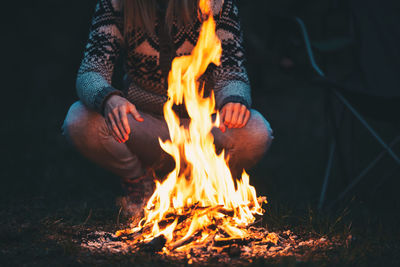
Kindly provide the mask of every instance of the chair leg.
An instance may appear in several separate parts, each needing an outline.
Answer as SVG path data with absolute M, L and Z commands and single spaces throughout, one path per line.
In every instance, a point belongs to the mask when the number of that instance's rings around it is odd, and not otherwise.
M 347 184 L 354 178 L 357 173 L 355 173 L 354 150 L 354 144 L 355 138 L 353 128 L 354 116 L 346 108 L 343 104 L 342 105 L 345 110 L 343 119 L 337 140 L 339 140 L 337 145 L 338 157 L 340 165 L 342 170 L 343 176 L 342 180 Z
M 389 145 L 385 143 L 381 137 L 378 134 L 366 121 L 362 116 L 348 101 L 341 93 L 336 90 L 334 90 L 335 95 L 340 99 L 353 114 L 363 125 L 372 135 L 384 148 L 389 154 L 396 162 L 396 163 L 400 165 L 400 160 L 399 156 L 396 155 Z
M 319 202 L 318 207 L 319 210 L 322 210 L 325 200 L 326 194 L 327 189 L 331 172 L 333 163 L 336 145 L 336 141 L 332 141 L 331 146 L 330 144 L 329 155 L 327 165 L 325 172 L 325 174 L 322 188 Z
M 348 192 L 356 186 L 365 176 L 384 156 L 388 151 L 387 150 L 383 150 L 373 161 L 371 161 L 369 165 L 352 181 L 338 197 L 330 206 L 330 207 L 344 198 Z M 397 136 L 390 144 L 389 146 L 392 147 L 397 144 L 400 140 L 400 136 Z
M 336 151 L 338 163 L 338 166 L 340 166 L 341 176 L 345 180 L 345 184 L 349 183 L 354 175 L 351 174 L 351 165 L 349 162 L 350 151 L 352 146 L 351 131 L 348 129 L 349 125 L 349 118 L 352 118 L 345 105 L 340 101 L 335 102 L 336 99 L 332 98 L 330 104 L 330 110 L 332 129 L 333 134 L 336 141 Z

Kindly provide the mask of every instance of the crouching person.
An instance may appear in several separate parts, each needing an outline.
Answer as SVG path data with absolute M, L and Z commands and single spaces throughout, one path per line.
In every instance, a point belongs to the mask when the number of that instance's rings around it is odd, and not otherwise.
M 139 214 L 144 204 L 153 192 L 155 172 L 159 178 L 173 169 L 174 165 L 173 159 L 160 148 L 159 139 L 165 140 L 169 139 L 168 127 L 163 117 L 163 105 L 167 98 L 167 78 L 172 58 L 190 53 L 195 45 L 201 24 L 197 15 L 197 1 L 191 0 L 174 1 L 170 0 L 134 0 L 130 1 L 114 0 L 99 0 L 95 12 L 87 46 L 78 74 L 76 86 L 80 101 L 76 102 L 70 107 L 63 126 L 63 133 L 77 149 L 81 153 L 89 159 L 119 176 L 127 195 L 119 201 L 127 214 Z M 221 41 L 223 49 L 220 66 L 211 66 L 207 69 L 204 80 L 206 87 L 215 91 L 216 107 L 220 112 L 221 126 L 212 130 L 216 149 L 224 149 L 229 157 L 229 166 L 234 177 L 239 177 L 243 169 L 250 169 L 260 160 L 267 150 L 272 140 L 272 131 L 269 124 L 259 112 L 250 108 L 251 102 L 249 81 L 243 64 L 244 58 L 238 12 L 233 0 L 211 0 L 217 24 L 216 32 Z M 124 61 L 126 72 L 124 79 L 124 88 L 116 89 L 110 84 L 116 60 L 122 52 L 125 56 Z M 176 111 L 184 125 L 190 121 L 183 107 L 177 106 Z M 157 21 L 165 21 L 165 26 L 160 25 Z M 171 15 L 168 10 L 176 10 L 175 14 Z M 149 5 L 144 9 L 138 9 L 143 5 Z

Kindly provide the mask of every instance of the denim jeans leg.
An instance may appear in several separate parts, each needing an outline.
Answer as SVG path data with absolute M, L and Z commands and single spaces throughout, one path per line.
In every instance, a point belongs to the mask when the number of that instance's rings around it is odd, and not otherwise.
M 273 132 L 267 120 L 257 111 L 252 109 L 250 118 L 247 124 L 242 128 L 238 128 L 228 129 L 227 127 L 225 134 L 216 128 L 212 130 L 214 136 L 217 149 L 224 149 L 229 158 L 229 164 L 233 177 L 237 178 L 240 177 L 244 169 L 247 170 L 251 168 L 260 161 L 260 160 L 267 151 L 273 139 Z
M 103 117 L 95 111 L 89 109 L 79 101 L 73 104 L 69 110 L 63 125 L 63 132 L 67 139 L 76 147 L 78 151 L 90 160 L 121 177 L 129 179 L 143 175 L 144 169 L 138 157 L 129 150 L 125 144 L 118 143 L 111 135 Z
M 165 174 L 173 170 L 174 164 L 173 158 L 161 149 L 159 139 L 164 141 L 169 139 L 168 127 L 163 117 L 149 114 L 139 111 L 145 121 L 139 123 L 130 116 L 128 120 L 132 130 L 128 141 L 124 144 L 118 143 L 111 134 L 102 116 L 96 112 L 88 108 L 78 101 L 72 105 L 65 120 L 63 128 L 67 139 L 85 156 L 96 163 L 123 178 L 134 178 L 142 175 L 148 167 Z M 224 134 L 218 129 L 212 129 L 217 149 L 225 149 L 229 159 L 229 165 L 234 177 L 239 177 L 243 169 L 248 169 L 255 165 L 266 152 L 273 138 L 271 129 L 269 124 L 259 112 L 251 109 L 251 116 L 246 126 L 240 129 L 228 129 Z M 183 119 L 182 124 L 189 124 L 189 119 Z

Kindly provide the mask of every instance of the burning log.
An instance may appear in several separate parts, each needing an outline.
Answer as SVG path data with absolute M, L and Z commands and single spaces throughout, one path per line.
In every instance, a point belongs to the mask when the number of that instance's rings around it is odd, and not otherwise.
M 145 252 L 157 252 L 161 251 L 164 247 L 167 241 L 167 239 L 162 235 L 161 235 L 148 242 L 140 244 L 140 249 Z

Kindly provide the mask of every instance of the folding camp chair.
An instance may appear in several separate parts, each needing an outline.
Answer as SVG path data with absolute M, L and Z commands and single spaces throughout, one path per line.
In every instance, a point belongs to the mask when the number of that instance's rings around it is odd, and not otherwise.
M 392 142 L 388 143 L 384 141 L 374 128 L 369 123 L 350 97 L 349 99 L 346 93 L 357 91 L 361 88 L 365 89 L 364 84 L 360 81 L 363 77 L 358 77 L 350 82 L 340 82 L 334 79 L 332 75 L 326 75 L 322 67 L 318 64 L 313 50 L 317 50 L 321 53 L 344 49 L 355 46 L 355 41 L 352 35 L 354 28 L 353 23 L 348 29 L 350 37 L 335 38 L 324 42 L 311 42 L 305 23 L 300 17 L 292 14 L 287 10 L 268 8 L 266 12 L 272 26 L 271 28 L 278 38 L 282 38 L 282 32 L 286 34 L 295 30 L 301 37 L 301 39 L 284 37 L 297 47 L 301 44 L 305 49 L 307 60 L 313 71 L 314 80 L 323 88 L 326 89 L 327 96 L 337 99 L 348 113 L 360 123 L 380 145 L 383 149 L 358 175 L 350 174 L 350 181 L 343 191 L 330 203 L 329 208 L 341 200 L 364 179 L 371 170 L 387 155 L 394 160 L 395 166 L 388 174 L 390 175 L 397 171 L 400 166 L 400 155 L 396 154 L 393 149 L 396 144 L 400 142 L 400 135 L 395 138 Z M 320 210 L 326 206 L 325 203 L 329 181 L 332 174 L 334 160 L 336 154 L 340 154 L 340 149 L 343 144 L 337 134 L 336 116 L 330 107 L 330 122 L 334 131 L 329 141 L 328 156 L 326 167 L 323 178 L 322 188 L 318 204 Z M 369 8 L 365 4 L 374 2 L 371 0 L 331 0 L 330 6 L 322 16 L 323 18 L 322 25 L 327 24 L 327 18 L 336 13 L 342 12 L 350 18 L 350 13 L 351 5 L 357 4 L 362 6 L 364 10 Z M 389 0 L 394 4 L 398 0 Z M 375 15 L 382 17 L 380 13 Z M 342 160 L 344 157 L 337 157 Z M 356 91 L 354 87 L 359 87 Z M 389 5 L 388 1 L 384 2 Z
M 348 86 L 348 85 L 341 83 L 329 78 L 320 67 L 317 63 L 314 54 L 312 45 L 304 21 L 298 17 L 294 17 L 293 20 L 298 27 L 301 33 L 309 62 L 311 66 L 318 78 L 318 83 L 330 91 L 365 128 L 371 135 L 382 147 L 383 151 L 364 168 L 347 186 L 331 204 L 331 206 L 345 197 L 362 179 L 366 177 L 367 173 L 387 154 L 395 161 L 396 165 L 395 170 L 400 166 L 400 156 L 393 151 L 392 147 L 400 141 L 400 136 L 398 136 L 389 144 L 384 141 L 377 132 L 367 121 L 357 108 L 349 101 L 341 91 L 342 90 L 352 91 Z M 337 148 L 337 141 L 334 137 L 331 141 L 328 156 L 328 160 L 323 181 L 318 207 L 320 210 L 324 207 L 329 180 L 331 173 L 334 159 Z

